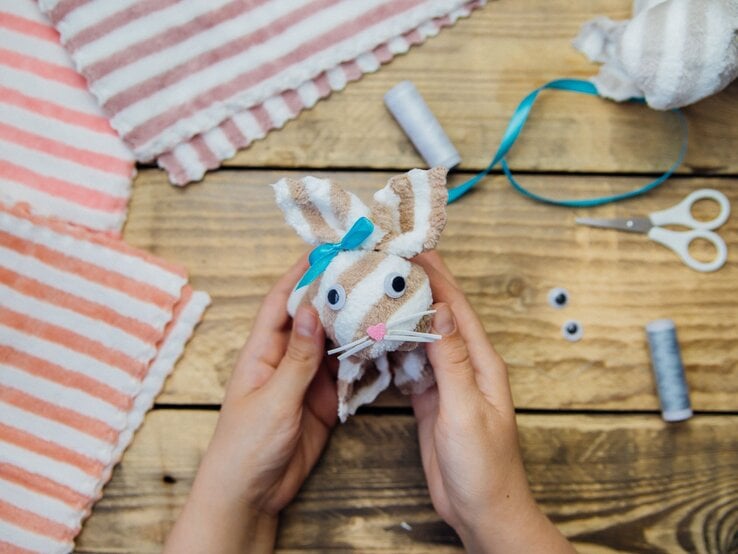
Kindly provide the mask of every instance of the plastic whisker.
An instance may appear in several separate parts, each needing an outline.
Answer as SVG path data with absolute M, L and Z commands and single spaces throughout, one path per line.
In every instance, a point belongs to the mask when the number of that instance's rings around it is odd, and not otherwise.
M 364 337 L 343 345 L 337 347 L 327 351 L 327 354 L 330 355 L 346 350 L 364 341 L 368 340 L 368 336 L 364 336 Z
M 422 317 L 426 315 L 436 314 L 436 309 L 430 309 L 432 310 L 421 311 L 393 321 L 388 322 L 387 328 L 391 330 L 395 328 L 396 326 L 419 317 Z
M 370 339 L 366 339 L 364 342 L 360 343 L 339 355 L 337 359 L 342 360 L 368 347 L 373 343 Z

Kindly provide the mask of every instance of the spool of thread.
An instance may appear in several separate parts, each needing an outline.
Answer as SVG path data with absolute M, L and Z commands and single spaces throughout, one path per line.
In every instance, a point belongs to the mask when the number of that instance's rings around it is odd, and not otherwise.
M 407 80 L 401 82 L 388 91 L 384 96 L 384 103 L 402 128 L 429 167 L 443 166 L 450 169 L 460 163 L 461 157 L 413 83 Z
M 652 365 L 661 407 L 662 417 L 666 422 L 675 422 L 689 419 L 693 414 L 690 402 L 688 389 L 674 322 L 668 319 L 661 319 L 647 323 L 646 328 Z

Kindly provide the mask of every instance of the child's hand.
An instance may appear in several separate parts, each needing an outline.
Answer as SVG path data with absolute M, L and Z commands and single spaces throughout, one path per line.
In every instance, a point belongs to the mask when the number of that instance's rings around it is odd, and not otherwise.
M 437 311 L 433 321 L 434 332 L 443 335 L 443 339 L 427 346 L 428 357 L 434 369 L 437 385 L 412 400 L 417 419 L 422 460 L 433 504 L 441 517 L 456 529 L 468 550 L 474 552 L 573 552 L 572 547 L 540 511 L 530 491 L 519 448 L 514 410 L 505 364 L 489 343 L 484 328 L 438 254 L 433 252 L 418 256 L 415 260 L 424 267 L 430 278 Z
M 292 322 L 285 310 L 288 296 L 307 266 L 304 259 L 284 276 L 265 299 L 231 377 L 213 438 L 203 459 L 190 496 L 167 544 L 168 552 L 272 552 L 278 512 L 292 499 L 315 464 L 336 421 L 337 399 L 334 381 L 324 361 L 324 334 L 317 315 L 312 308 L 301 308 Z

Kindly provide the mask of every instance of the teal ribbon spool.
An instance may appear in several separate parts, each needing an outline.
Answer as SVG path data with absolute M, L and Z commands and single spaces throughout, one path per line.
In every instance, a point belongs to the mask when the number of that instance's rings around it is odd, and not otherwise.
M 670 110 L 677 115 L 682 133 L 682 142 L 676 162 L 659 177 L 643 186 L 628 192 L 607 196 L 583 199 L 560 200 L 540 195 L 529 191 L 515 179 L 505 159 L 504 159 L 522 131 L 538 95 L 545 90 L 558 90 L 595 96 L 599 96 L 596 88 L 590 81 L 575 79 L 557 79 L 549 82 L 529 93 L 520 103 L 513 114 L 503 136 L 500 146 L 489 164 L 484 170 L 458 186 L 448 189 L 448 204 L 456 201 L 492 171 L 495 166 L 499 163 L 510 184 L 520 193 L 534 200 L 552 205 L 577 208 L 598 206 L 641 195 L 657 187 L 667 180 L 682 163 L 687 151 L 688 139 L 687 123 L 683 113 L 678 109 Z M 643 98 L 632 98 L 628 102 L 646 104 Z
M 342 251 L 353 250 L 357 249 L 374 231 L 374 224 L 367 217 L 360 217 L 352 226 L 339 243 L 325 243 L 319 245 L 311 251 L 308 259 L 310 266 L 299 282 L 296 288 L 298 289 L 310 284 L 322 274 L 333 259 Z

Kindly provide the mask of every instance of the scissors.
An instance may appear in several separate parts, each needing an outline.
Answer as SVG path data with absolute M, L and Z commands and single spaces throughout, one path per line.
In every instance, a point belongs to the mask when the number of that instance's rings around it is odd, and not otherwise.
M 689 268 L 702 272 L 710 272 L 718 270 L 725 264 L 727 257 L 727 249 L 724 240 L 712 230 L 722 226 L 730 215 L 730 204 L 725 194 L 713 189 L 700 189 L 691 193 L 676 205 L 670 208 L 652 213 L 646 217 L 638 217 L 607 219 L 577 218 L 575 223 L 595 227 L 615 229 L 630 232 L 647 234 L 649 238 L 673 250 Z M 695 259 L 689 252 L 689 244 L 696 239 L 708 240 L 716 249 L 717 255 L 712 261 L 704 262 Z M 692 216 L 691 210 L 695 203 L 705 199 L 717 202 L 721 210 L 714 219 L 707 221 L 699 221 Z M 692 228 L 687 231 L 674 231 L 663 228 L 662 225 L 678 225 Z

